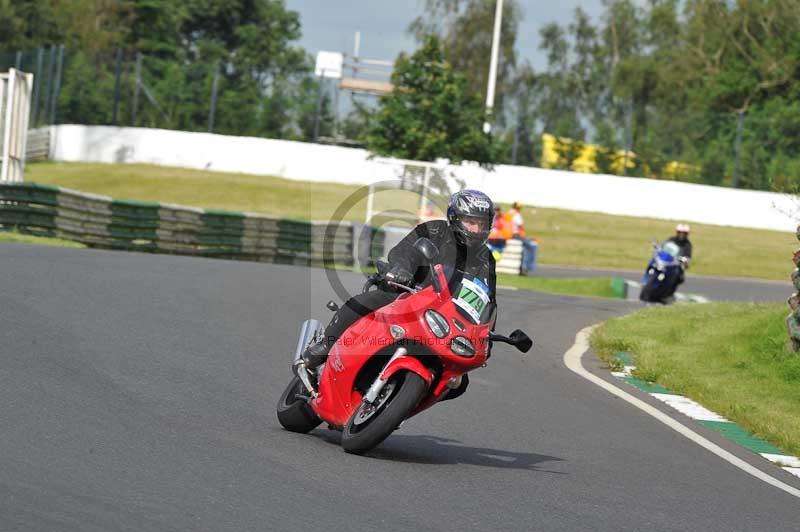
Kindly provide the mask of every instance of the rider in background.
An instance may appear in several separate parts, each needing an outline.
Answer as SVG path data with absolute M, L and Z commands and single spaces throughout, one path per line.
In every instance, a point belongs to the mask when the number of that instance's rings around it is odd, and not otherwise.
M 675 243 L 680 248 L 679 257 L 682 266 L 681 273 L 678 283 L 679 285 L 685 281 L 685 270 L 689 269 L 689 264 L 692 257 L 692 244 L 688 237 L 690 232 L 690 226 L 685 223 L 679 223 L 676 227 L 676 235 L 666 241 Z
M 527 275 L 535 270 L 538 245 L 536 241 L 526 238 L 524 226 L 524 220 L 521 211 L 521 206 L 518 202 L 514 202 L 507 216 L 511 222 L 513 238 L 521 241 L 523 246 L 523 254 L 521 271 L 522 275 Z
M 494 211 L 491 199 L 485 193 L 475 190 L 463 190 L 452 195 L 449 201 L 446 220 L 434 220 L 422 223 L 416 227 L 388 253 L 389 270 L 384 276 L 384 280 L 408 286 L 418 284 L 424 287 L 432 283 L 430 271 L 424 258 L 413 245 L 421 236 L 430 239 L 439 250 L 438 262 L 446 266 L 453 266 L 457 275 L 480 280 L 488 289 L 491 303 L 496 304 L 495 294 L 496 288 L 495 260 L 486 244 L 492 225 Z M 324 363 L 330 350 L 347 328 L 361 318 L 394 301 L 402 293 L 389 285 L 383 285 L 377 290 L 359 294 L 351 298 L 340 307 L 325 330 L 321 341 L 308 346 L 301 356 L 307 370 L 312 370 Z M 462 394 L 468 385 L 468 377 L 464 375 L 460 387 L 451 391 L 446 399 L 452 399 Z

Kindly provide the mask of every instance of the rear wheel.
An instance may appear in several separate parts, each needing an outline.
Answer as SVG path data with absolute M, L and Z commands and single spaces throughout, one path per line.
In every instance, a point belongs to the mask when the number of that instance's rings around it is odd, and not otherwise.
M 321 420 L 314 412 L 310 405 L 302 398 L 296 397 L 300 394 L 308 393 L 300 380 L 297 376 L 294 376 L 280 398 L 277 407 L 277 416 L 279 421 L 284 428 L 292 432 L 305 433 L 309 432 L 320 424 Z
M 383 441 L 404 421 L 419 402 L 427 390 L 427 384 L 420 376 L 412 372 L 404 371 L 393 375 L 384 386 L 374 404 L 363 403 L 358 407 L 344 427 L 341 442 L 342 446 L 346 452 L 357 454 L 363 454 Z

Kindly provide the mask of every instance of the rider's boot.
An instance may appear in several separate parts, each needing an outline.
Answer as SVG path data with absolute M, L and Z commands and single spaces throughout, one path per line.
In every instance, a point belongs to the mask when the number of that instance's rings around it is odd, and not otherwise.
M 301 357 L 304 362 L 307 369 L 309 370 L 313 370 L 323 364 L 326 360 L 332 344 L 323 339 L 316 343 L 310 344 L 304 351 Z
M 331 347 L 332 343 L 328 342 L 324 339 L 311 344 L 306 348 L 299 359 L 295 363 L 292 368 L 296 374 L 301 366 L 310 374 L 315 375 L 314 370 L 325 362 Z

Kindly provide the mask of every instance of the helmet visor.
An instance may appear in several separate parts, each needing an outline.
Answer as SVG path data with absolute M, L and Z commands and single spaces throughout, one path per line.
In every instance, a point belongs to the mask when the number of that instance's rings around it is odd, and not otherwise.
M 491 229 L 491 221 L 485 217 L 483 217 L 465 215 L 460 217 L 460 222 L 465 231 L 477 237 L 485 233 L 488 233 Z

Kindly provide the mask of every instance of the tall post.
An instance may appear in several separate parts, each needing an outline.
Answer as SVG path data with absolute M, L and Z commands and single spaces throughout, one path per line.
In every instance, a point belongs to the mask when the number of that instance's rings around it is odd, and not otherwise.
M 22 51 L 18 51 L 16 52 L 15 61 L 15 69 L 20 70 L 21 70 L 22 58 Z
M 120 97 L 121 64 L 122 62 L 122 49 L 118 47 L 116 54 L 115 63 L 115 78 L 113 98 L 112 125 L 118 125 L 118 112 Z
M 483 131 L 488 134 L 491 130 L 491 125 L 495 95 L 495 91 L 499 51 L 502 20 L 503 0 L 496 0 L 496 9 L 495 13 L 492 46 L 486 102 L 486 120 L 483 126 Z
M 141 73 L 142 55 L 141 53 L 137 53 L 135 72 L 134 88 L 132 110 L 132 126 L 136 127 L 137 123 L 138 106 L 139 94 L 141 86 Z
M 739 170 L 741 146 L 741 141 L 744 115 L 744 111 L 741 110 L 737 112 L 737 125 L 735 145 L 735 155 L 732 182 L 732 188 L 738 188 L 739 180 Z
M 54 79 L 53 91 L 51 96 L 52 102 L 50 108 L 50 124 L 55 124 L 57 116 L 58 97 L 60 92 L 63 67 L 64 46 L 62 43 L 58 48 L 56 71 Z
M 34 128 L 37 124 L 38 116 L 38 109 L 39 97 L 42 90 L 42 73 L 44 57 L 44 48 L 40 47 L 38 50 L 36 68 L 34 77 L 33 100 L 33 107 L 31 119 L 31 123 Z
M 512 148 L 512 165 L 516 165 L 517 161 L 518 148 L 519 140 L 520 124 L 518 120 L 516 126 L 514 129 L 514 134 Z
M 51 114 L 52 94 L 54 87 L 55 66 L 56 58 L 56 46 L 51 45 L 48 60 L 47 91 L 45 94 L 45 120 L 47 120 Z
M 426 164 L 424 168 L 424 175 L 421 189 L 419 209 L 418 212 L 418 223 L 421 222 L 428 221 L 423 219 L 426 215 L 427 200 L 427 196 L 430 178 L 430 166 Z
M 356 31 L 354 39 L 354 56 L 353 77 L 355 78 L 357 77 L 358 69 L 358 64 L 360 52 L 360 42 L 361 38 L 360 31 Z
M 313 139 L 315 143 L 319 137 L 320 118 L 323 96 L 323 84 L 325 77 L 325 70 L 323 69 L 319 77 L 319 83 L 317 103 L 315 114 L 314 123 L 314 132 Z
M 339 109 L 340 105 L 339 100 L 339 94 L 340 92 L 338 84 L 334 84 L 333 93 L 334 91 L 334 102 L 333 107 L 334 111 L 333 120 L 333 134 L 334 138 L 338 138 L 339 122 Z
M 629 155 L 632 151 L 633 133 L 633 106 L 632 102 L 629 102 L 626 124 L 626 131 L 625 148 L 623 162 L 623 175 L 628 177 L 628 169 Z
M 220 64 L 219 60 L 216 64 L 214 77 L 212 86 L 211 103 L 209 112 L 208 123 L 208 132 L 213 133 L 214 122 L 215 118 L 216 109 L 218 93 L 218 86 L 220 74 Z

